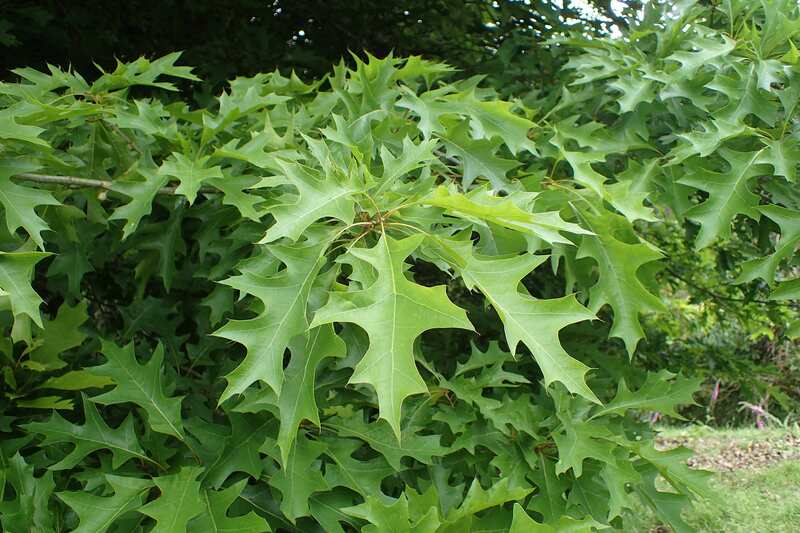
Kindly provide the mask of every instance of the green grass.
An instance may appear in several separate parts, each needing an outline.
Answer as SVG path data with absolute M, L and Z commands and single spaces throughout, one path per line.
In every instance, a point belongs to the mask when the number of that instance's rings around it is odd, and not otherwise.
M 718 472 L 715 476 L 711 486 L 716 490 L 722 505 L 704 501 L 695 502 L 695 507 L 684 512 L 684 520 L 698 532 L 719 533 L 792 533 L 800 530 L 800 460 L 791 460 L 764 467 L 743 469 L 730 472 Z M 724 430 L 716 431 L 705 429 L 670 430 L 665 434 L 670 437 L 685 437 L 700 438 L 704 446 L 700 453 L 712 454 L 726 443 L 733 441 L 744 446 L 748 443 L 782 436 L 786 430 Z M 658 527 L 659 522 L 649 510 L 641 508 L 633 511 L 626 518 L 626 532 L 645 533 L 651 531 L 669 531 Z

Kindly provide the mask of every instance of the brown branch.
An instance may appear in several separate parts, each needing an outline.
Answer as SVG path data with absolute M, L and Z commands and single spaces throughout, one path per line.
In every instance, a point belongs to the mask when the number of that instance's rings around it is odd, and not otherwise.
M 48 175 L 31 173 L 22 173 L 14 176 L 14 177 L 28 181 L 40 183 L 64 185 L 71 187 L 81 187 L 98 188 L 106 190 L 114 190 L 114 182 L 105 180 L 99 180 L 69 176 Z M 176 195 L 176 186 L 167 186 L 158 189 L 157 194 L 168 195 Z M 210 187 L 201 187 L 199 192 L 208 193 L 220 192 L 216 188 Z

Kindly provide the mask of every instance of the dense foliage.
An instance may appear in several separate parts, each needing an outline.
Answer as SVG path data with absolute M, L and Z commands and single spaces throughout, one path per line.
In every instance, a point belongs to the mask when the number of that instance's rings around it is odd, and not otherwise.
M 795 189 L 800 151 L 795 110 L 800 99 L 797 7 L 789 2 L 733 2 L 712 10 L 691 4 L 648 6 L 623 39 L 568 39 L 551 45 L 573 49 L 562 90 L 505 102 L 478 78 L 454 79 L 451 67 L 418 58 L 369 57 L 311 84 L 275 73 L 235 79 L 209 108 L 196 108 L 171 95 L 174 80 L 196 79 L 175 55 L 123 64 L 90 82 L 71 71 L 15 69 L 20 82 L 0 84 L 0 199 L 5 225 L 0 228 L 0 352 L 3 362 L 0 432 L 0 519 L 4 531 L 431 531 L 580 531 L 621 526 L 625 509 L 641 500 L 677 531 L 687 530 L 679 511 L 695 495 L 710 496 L 703 473 L 686 467 L 687 450 L 656 451 L 651 428 L 634 415 L 652 411 L 675 417 L 678 406 L 692 403 L 699 381 L 662 370 L 640 375 L 629 362 L 643 337 L 645 316 L 663 311 L 658 271 L 671 261 L 646 239 L 665 224 L 689 224 L 698 250 L 736 235 L 759 235 L 758 246 L 743 247 L 738 282 L 782 305 L 775 327 L 786 336 L 797 332 L 795 250 L 800 237 L 800 207 Z

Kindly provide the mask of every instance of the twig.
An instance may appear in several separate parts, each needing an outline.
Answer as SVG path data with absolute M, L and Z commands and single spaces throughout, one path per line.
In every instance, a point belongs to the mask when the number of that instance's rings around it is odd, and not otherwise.
M 790 302 L 783 303 L 779 301 L 771 300 L 766 300 L 747 298 L 738 298 L 722 295 L 702 286 L 698 285 L 679 274 L 674 270 L 668 267 L 664 270 L 677 279 L 683 282 L 687 285 L 717 299 L 725 301 L 770 305 L 783 306 L 792 308 L 796 307 Z
M 27 181 L 41 183 L 65 185 L 72 187 L 82 187 L 99 188 L 107 190 L 114 190 L 114 182 L 106 180 L 99 180 L 69 176 L 48 175 L 31 173 L 24 173 L 13 176 Z M 168 195 L 175 195 L 177 187 L 172 186 L 158 188 L 157 194 Z M 213 187 L 201 187 L 199 192 L 208 193 L 221 192 Z

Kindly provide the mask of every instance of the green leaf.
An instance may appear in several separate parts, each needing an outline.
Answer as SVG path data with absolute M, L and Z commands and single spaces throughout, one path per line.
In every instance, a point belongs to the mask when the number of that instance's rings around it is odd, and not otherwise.
M 491 191 L 484 188 L 479 188 L 465 195 L 440 185 L 432 193 L 420 200 L 420 203 L 440 207 L 450 214 L 462 217 L 466 219 L 486 222 L 540 238 L 549 243 L 574 244 L 560 233 L 564 231 L 579 234 L 591 233 L 575 224 L 564 221 L 557 211 L 535 213 L 527 211 L 514 202 L 515 197 L 501 197 L 493 195 Z
M 94 375 L 88 370 L 83 370 L 70 371 L 60 376 L 48 378 L 40 387 L 61 390 L 82 390 L 90 388 L 101 388 L 114 384 L 113 380 L 107 377 Z
M 761 278 L 772 286 L 776 280 L 776 273 L 782 261 L 792 257 L 800 240 L 800 212 L 775 205 L 759 206 L 758 211 L 772 220 L 780 227 L 780 240 L 776 243 L 774 252 L 766 257 L 757 257 L 742 263 L 742 273 L 736 278 L 736 283 L 743 283 L 751 281 L 757 278 Z
M 422 141 L 418 144 L 414 144 L 408 137 L 404 137 L 402 144 L 402 150 L 396 158 L 385 146 L 382 146 L 380 152 L 383 169 L 380 184 L 377 190 L 378 192 L 388 190 L 401 177 L 427 164 L 436 159 L 434 152 L 437 145 L 437 140 L 432 140 Z
M 369 349 L 356 367 L 349 382 L 370 384 L 376 391 L 380 408 L 380 417 L 388 421 L 399 441 L 401 433 L 400 424 L 402 402 L 409 396 L 427 392 L 427 388 L 415 365 L 413 343 L 418 336 L 427 330 L 443 328 L 459 328 L 471 330 L 472 326 L 463 310 L 455 306 L 448 298 L 443 286 L 424 287 L 406 279 L 404 261 L 422 242 L 423 236 L 413 236 L 398 241 L 384 234 L 372 249 L 352 248 L 349 253 L 355 258 L 373 266 L 379 276 L 368 288 L 357 291 L 331 293 L 328 303 L 315 314 L 311 327 L 334 322 L 344 323 L 351 322 L 363 328 L 370 337 Z
M 259 451 L 268 435 L 274 431 L 275 421 L 271 418 L 262 418 L 231 413 L 229 417 L 231 424 L 231 434 L 224 438 L 217 437 L 213 442 L 203 442 L 211 451 L 204 457 L 205 469 L 203 480 L 204 484 L 218 489 L 233 472 L 244 472 L 257 479 L 263 470 L 263 463 Z
M 599 523 L 590 518 L 578 519 L 568 516 L 562 516 L 556 521 L 545 523 L 541 523 L 537 522 L 529 516 L 521 505 L 517 503 L 513 509 L 513 519 L 509 533 L 591 533 L 598 528 L 602 528 L 602 524 Z
M 459 507 L 453 510 L 447 515 L 443 532 L 454 533 L 458 531 L 467 531 L 472 530 L 471 525 L 473 520 L 477 514 L 493 507 L 499 506 L 511 501 L 523 500 L 534 489 L 528 488 L 518 488 L 510 487 L 508 478 L 504 478 L 486 490 L 482 488 L 478 480 L 473 481 L 463 501 Z
M 186 533 L 189 522 L 205 510 L 205 503 L 201 493 L 200 482 L 196 480 L 202 471 L 202 467 L 181 467 L 178 472 L 170 475 L 153 478 L 153 481 L 160 491 L 160 496 L 156 499 L 137 509 L 141 513 L 153 518 L 156 522 L 153 533 Z
M 56 369 L 63 368 L 67 364 L 60 358 L 61 354 L 72 348 L 80 346 L 86 338 L 85 334 L 78 328 L 88 320 L 87 307 L 87 301 L 81 301 L 74 307 L 64 303 L 59 308 L 53 320 L 45 320 L 42 334 L 40 338 L 41 344 L 31 352 L 30 359 L 39 363 L 48 369 Z
M 382 457 L 377 457 L 366 461 L 355 459 L 352 455 L 363 446 L 355 439 L 337 438 L 323 440 L 326 445 L 325 454 L 332 459 L 335 463 L 326 465 L 325 479 L 330 487 L 343 486 L 355 491 L 364 497 L 387 498 L 380 487 L 383 480 L 394 473 L 395 469 Z
M 347 346 L 335 333 L 331 324 L 310 330 L 307 338 L 291 346 L 292 357 L 285 371 L 285 381 L 279 395 L 278 404 L 280 419 L 280 428 L 277 441 L 281 451 L 281 460 L 285 465 L 300 424 L 304 420 L 309 420 L 319 427 L 320 421 L 315 396 L 315 376 L 320 363 L 328 357 L 343 358 L 346 354 Z
M 65 492 L 60 492 L 56 494 L 63 502 L 73 509 L 78 516 L 79 524 L 73 531 L 79 533 L 103 533 L 109 529 L 118 518 L 141 507 L 149 490 L 154 485 L 149 480 L 106 474 L 103 477 L 113 490 L 113 496 L 98 496 L 85 491 Z
M 624 220 L 609 213 L 598 215 L 585 212 L 581 214 L 595 235 L 583 237 L 578 253 L 577 258 L 592 257 L 598 264 L 598 281 L 589 291 L 590 308 L 596 312 L 607 304 L 611 306 L 614 316 L 610 335 L 622 339 L 627 347 L 628 354 L 632 356 L 640 339 L 645 336 L 639 318 L 641 314 L 649 312 L 662 312 L 665 308 L 660 299 L 646 288 L 639 277 L 638 271 L 644 266 L 662 258 L 662 254 L 648 243 L 623 241 L 615 237 L 615 233 L 620 234 L 628 227 Z
M 283 497 L 280 506 L 282 512 L 294 523 L 297 518 L 310 515 L 308 501 L 312 493 L 329 490 L 328 486 L 321 474 L 318 459 L 326 448 L 325 444 L 320 442 L 311 440 L 304 436 L 299 436 L 295 441 L 287 460 L 283 467 L 271 477 L 269 483 L 281 492 Z
M 111 378 L 116 386 L 111 391 L 91 398 L 92 402 L 108 405 L 130 402 L 137 404 L 145 410 L 149 426 L 155 431 L 174 436 L 183 440 L 184 434 L 181 419 L 181 397 L 168 397 L 162 384 L 162 366 L 164 354 L 163 346 L 159 344 L 147 363 L 141 366 L 135 357 L 133 341 L 122 348 L 113 342 L 102 340 L 102 354 L 108 359 L 105 364 L 91 368 L 91 373 Z
M 352 223 L 354 218 L 354 202 L 352 196 L 359 190 L 351 176 L 323 175 L 317 170 L 284 160 L 278 160 L 278 164 L 283 173 L 272 185 L 289 184 L 297 189 L 297 194 L 285 194 L 279 199 L 279 203 L 271 208 L 270 212 L 277 221 L 268 230 L 261 243 L 272 242 L 284 236 L 296 241 L 313 222 L 326 217 L 332 217 L 348 224 Z
M 112 453 L 112 466 L 116 470 L 127 461 L 134 458 L 153 463 L 155 462 L 147 456 L 139 443 L 134 428 L 133 419 L 130 413 L 117 429 L 110 428 L 101 417 L 93 403 L 82 396 L 86 423 L 82 426 L 71 424 L 54 411 L 50 419 L 44 422 L 32 422 L 22 427 L 28 432 L 42 434 L 45 438 L 42 445 L 69 443 L 75 446 L 65 458 L 48 468 L 55 471 L 73 468 L 88 455 L 98 450 L 109 449 Z
M 536 256 L 530 254 L 507 258 L 495 258 L 471 256 L 468 260 L 466 268 L 462 269 L 462 275 L 468 288 L 476 288 L 484 294 L 503 322 L 507 342 L 513 354 L 521 341 L 530 350 L 544 376 L 545 387 L 558 380 L 572 392 L 595 402 L 600 403 L 583 378 L 590 368 L 568 355 L 561 345 L 558 334 L 560 330 L 570 324 L 595 318 L 594 314 L 578 303 L 574 295 L 546 300 L 536 299 L 529 295 L 521 285 L 522 279 L 547 259 L 547 256 Z
M 534 127 L 534 123 L 511 112 L 515 105 L 510 102 L 496 100 L 484 101 L 477 99 L 473 88 L 473 91 L 450 95 L 446 98 L 454 105 L 452 109 L 467 115 L 470 119 L 470 127 L 474 139 L 490 139 L 496 136 L 501 138 L 514 156 L 523 149 L 531 152 L 535 152 L 534 144 L 528 139 L 528 131 Z
M 413 532 L 420 533 L 434 533 L 438 531 L 439 521 L 435 508 L 431 508 L 426 514 L 415 523 L 411 522 L 408 499 L 404 493 L 391 503 L 372 497 L 368 497 L 365 502 L 357 506 L 344 508 L 343 512 L 370 522 L 371 523 L 360 530 L 364 533 L 409 533 Z
M 198 192 L 203 184 L 208 180 L 223 177 L 220 166 L 209 167 L 207 166 L 210 156 L 205 156 L 193 159 L 191 159 L 180 153 L 173 152 L 170 157 L 158 168 L 158 173 L 163 176 L 177 178 L 180 182 L 175 191 L 178 194 L 182 194 L 186 197 L 191 205 L 194 201 Z
M 617 393 L 614 399 L 598 410 L 591 416 L 594 418 L 611 414 L 624 415 L 629 410 L 656 411 L 668 416 L 680 419 L 684 418 L 676 410 L 677 405 L 690 405 L 695 403 L 693 396 L 698 390 L 704 378 L 686 378 L 673 374 L 666 370 L 655 373 L 649 372 L 644 383 L 635 393 L 629 390 L 624 379 L 619 380 Z
M 251 294 L 264 304 L 265 310 L 255 318 L 246 320 L 231 320 L 213 334 L 239 343 L 247 347 L 247 355 L 240 365 L 226 377 L 228 384 L 220 399 L 220 404 L 235 394 L 241 394 L 252 384 L 259 380 L 268 384 L 276 393 L 280 394 L 284 379 L 283 364 L 284 352 L 293 338 L 305 332 L 309 328 L 306 307 L 310 291 L 319 270 L 323 266 L 322 255 L 327 243 L 312 242 L 304 245 L 289 246 L 276 244 L 267 247 L 271 255 L 264 255 L 239 267 L 241 275 L 226 279 L 222 283 L 237 289 L 243 294 Z M 275 275 L 272 256 L 277 258 L 287 267 Z
M 201 497 L 204 502 L 205 512 L 191 521 L 188 525 L 187 531 L 200 531 L 214 533 L 258 533 L 272 531 L 266 520 L 252 511 L 244 515 L 233 517 L 228 517 L 228 509 L 239 497 L 248 480 L 244 479 L 221 491 L 207 490 L 201 490 Z
M 764 163 L 773 166 L 775 174 L 784 177 L 791 182 L 796 182 L 798 165 L 800 165 L 800 141 L 791 137 L 785 137 L 777 140 L 763 140 L 766 147 L 759 159 L 758 163 Z
M 388 423 L 379 421 L 367 424 L 359 415 L 348 419 L 339 419 L 335 418 L 325 422 L 325 426 L 337 431 L 339 437 L 355 437 L 366 443 L 374 450 L 380 453 L 396 471 L 405 470 L 401 460 L 405 457 L 411 457 L 424 464 L 434 464 L 433 457 L 444 457 L 449 451 L 440 444 L 440 435 L 418 435 L 420 428 L 415 426 L 406 426 L 398 438 Z
M 8 139 L 27 142 L 44 147 L 49 147 L 48 143 L 39 137 L 45 130 L 42 128 L 30 125 L 19 124 L 14 117 L 14 108 L 8 108 L 0 111 L 0 139 Z
M 501 144 L 499 140 L 471 138 L 467 122 L 460 121 L 448 126 L 446 133 L 442 138 L 445 149 L 448 156 L 457 158 L 463 166 L 463 175 L 461 182 L 464 190 L 468 190 L 476 178 L 482 177 L 488 179 L 493 189 L 500 190 L 511 190 L 511 185 L 506 176 L 508 172 L 519 166 L 518 161 L 500 158 L 495 154 Z
M 30 284 L 35 265 L 50 254 L 43 252 L 15 252 L 9 253 L 0 251 L 0 296 L 7 296 L 10 301 L 10 306 L 16 323 L 23 315 L 27 317 L 40 327 L 43 327 L 39 307 L 43 301 Z
M 13 489 L 13 497 L 9 499 L 0 499 L 0 524 L 5 532 L 14 533 L 27 533 L 31 531 L 55 531 L 54 515 L 48 504 L 56 486 L 53 477 L 53 472 L 47 470 L 41 477 L 35 477 L 33 465 L 26 463 L 25 459 L 17 452 L 9 459 L 0 454 L 0 494 L 4 493 L 6 483 L 10 484 Z
M 760 215 L 757 209 L 759 197 L 751 191 L 751 182 L 756 176 L 767 173 L 766 166 L 759 162 L 762 152 L 739 152 L 728 149 L 721 149 L 719 153 L 729 165 L 729 169 L 721 173 L 696 165 L 689 174 L 678 182 L 710 193 L 708 199 L 686 212 L 686 217 L 699 223 L 701 227 L 695 245 L 698 250 L 706 247 L 713 241 L 720 238 L 728 238 L 731 233 L 731 223 L 738 214 L 743 214 L 757 221 Z
M 119 207 L 109 216 L 107 220 L 126 220 L 123 229 L 123 239 L 129 237 L 137 228 L 142 218 L 151 213 L 153 201 L 158 192 L 169 180 L 168 176 L 161 174 L 155 168 L 139 165 L 131 174 L 144 179 L 116 180 L 112 182 L 112 190 L 119 192 L 130 198 L 128 203 Z
M 6 225 L 10 233 L 15 233 L 19 227 L 24 229 L 41 250 L 45 249 L 41 233 L 49 228 L 45 222 L 36 212 L 35 208 L 39 206 L 55 206 L 61 204 L 50 193 L 35 188 L 31 185 L 18 185 L 12 181 L 11 177 L 19 174 L 32 172 L 38 169 L 39 165 L 28 160 L 9 158 L 5 157 L 0 163 L 0 203 L 3 207 Z

